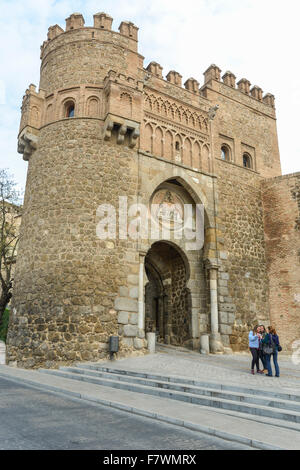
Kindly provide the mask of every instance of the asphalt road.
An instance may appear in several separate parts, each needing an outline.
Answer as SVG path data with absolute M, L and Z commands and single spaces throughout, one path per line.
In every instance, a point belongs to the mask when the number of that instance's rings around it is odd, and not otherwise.
M 0 450 L 129 450 L 228 450 L 249 449 L 245 446 L 229 442 L 221 439 L 177 427 L 103 406 L 90 404 L 78 399 L 69 399 L 57 394 L 43 391 L 0 378 Z

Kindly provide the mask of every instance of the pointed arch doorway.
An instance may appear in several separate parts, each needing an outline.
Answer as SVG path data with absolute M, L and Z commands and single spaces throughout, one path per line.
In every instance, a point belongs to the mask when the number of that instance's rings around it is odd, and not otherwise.
M 189 269 L 188 260 L 179 248 L 174 243 L 163 241 L 158 241 L 153 244 L 149 250 L 145 258 L 145 269 L 148 281 L 145 286 L 145 326 L 146 332 L 155 332 L 157 336 L 157 341 L 163 343 L 178 346 L 184 346 L 188 344 L 192 336 L 191 316 L 191 294 L 190 290 L 187 286 L 187 282 L 189 277 Z

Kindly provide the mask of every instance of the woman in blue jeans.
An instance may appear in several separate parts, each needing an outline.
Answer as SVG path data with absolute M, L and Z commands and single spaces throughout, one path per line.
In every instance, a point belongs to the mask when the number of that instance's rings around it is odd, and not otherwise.
M 267 376 L 271 377 L 273 376 L 271 364 L 271 356 L 273 356 L 273 360 L 275 369 L 276 377 L 280 377 L 280 372 L 278 364 L 278 347 L 280 346 L 279 339 L 279 338 L 274 327 L 269 326 L 267 330 L 268 330 L 268 332 L 263 340 L 262 339 L 263 344 L 266 344 L 270 346 L 273 346 L 273 353 L 264 355 L 266 359 L 266 364 L 268 372 Z

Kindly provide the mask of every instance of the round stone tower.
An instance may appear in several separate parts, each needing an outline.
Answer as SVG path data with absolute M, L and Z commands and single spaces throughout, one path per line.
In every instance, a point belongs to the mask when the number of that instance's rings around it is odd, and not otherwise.
M 119 333 L 118 312 L 124 310 L 128 313 L 127 341 L 121 342 L 121 350 L 145 348 L 144 333 L 139 335 L 137 323 L 137 291 L 139 264 L 139 256 L 133 243 L 126 240 L 107 241 L 96 236 L 99 204 L 108 203 L 118 209 L 120 194 L 128 197 L 128 201 L 136 202 L 137 186 L 136 143 L 139 133 L 143 80 L 143 59 L 137 52 L 137 27 L 129 22 L 122 22 L 118 33 L 111 30 L 112 18 L 104 13 L 94 14 L 94 27 L 85 27 L 82 15 L 76 13 L 67 18 L 65 31 L 57 25 L 49 27 L 48 38 L 41 47 L 41 74 L 39 91 L 31 84 L 23 99 L 18 150 L 28 162 L 28 170 L 11 317 L 7 346 L 8 362 L 25 367 L 51 366 L 61 362 L 98 359 L 107 355 L 108 337 Z M 115 302 L 119 302 L 119 309 L 115 309 Z

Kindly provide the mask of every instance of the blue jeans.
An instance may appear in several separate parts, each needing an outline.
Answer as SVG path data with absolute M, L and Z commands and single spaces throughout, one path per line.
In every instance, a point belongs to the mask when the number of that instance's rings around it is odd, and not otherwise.
M 277 350 L 272 354 L 271 355 L 267 354 L 265 355 L 268 372 L 268 375 L 273 375 L 272 371 L 271 362 L 271 356 L 273 356 L 273 361 L 274 363 L 276 376 L 279 377 L 280 373 L 280 372 L 277 359 L 278 357 L 278 352 Z

